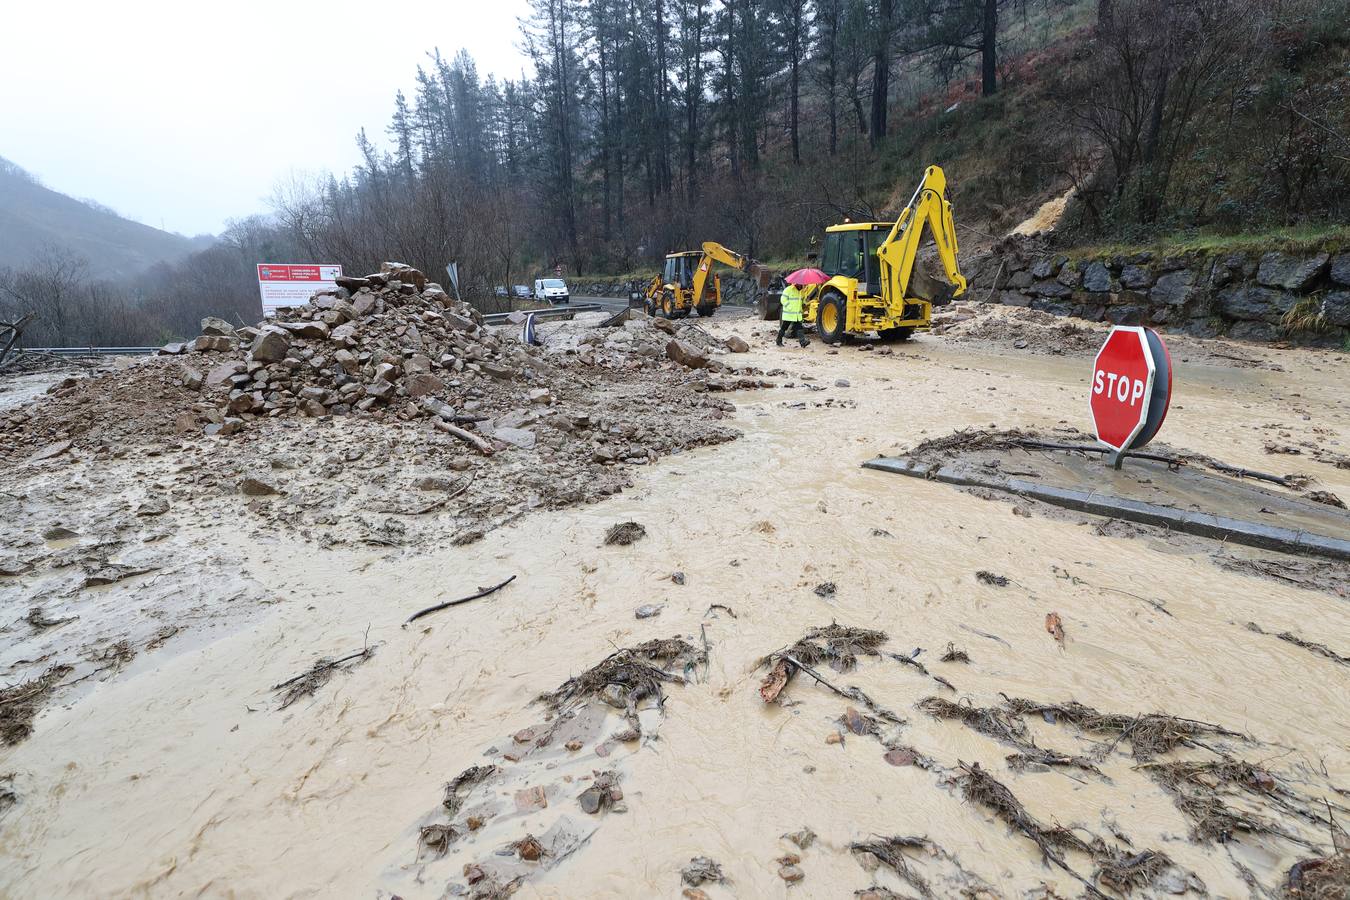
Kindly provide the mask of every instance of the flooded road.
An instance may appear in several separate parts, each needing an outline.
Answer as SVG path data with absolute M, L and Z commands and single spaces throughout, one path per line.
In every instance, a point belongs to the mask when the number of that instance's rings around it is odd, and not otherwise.
M 596 506 L 530 515 L 472 545 L 429 550 L 327 549 L 287 536 L 263 542 L 225 526 L 196 534 L 267 602 L 236 626 L 162 659 L 148 653 L 123 672 L 49 706 L 28 741 L 0 751 L 0 774 L 13 772 L 18 803 L 0 819 L 0 892 L 8 896 L 442 896 L 466 859 L 493 854 L 509 833 L 547 828 L 539 811 L 461 837 L 450 864 L 419 862 L 418 835 L 455 774 L 499 756 L 514 734 L 546 719 L 535 699 L 624 646 L 679 635 L 709 648 L 709 663 L 667 690 L 660 722 L 604 760 L 622 772 L 625 808 L 588 821 L 594 833 L 568 857 L 519 885 L 521 897 L 680 896 L 680 869 L 697 855 L 719 860 L 729 881 L 703 886 L 710 896 L 843 896 L 875 884 L 903 888 L 890 871 L 868 872 L 848 846 L 876 835 L 926 835 L 994 897 L 1077 895 L 1083 888 L 1025 838 L 961 795 L 950 777 L 961 763 L 979 763 L 1010 787 L 1035 818 L 1161 850 L 1218 896 L 1246 896 L 1243 867 L 1269 886 L 1308 848 L 1273 835 L 1247 836 L 1225 847 L 1188 840 L 1191 824 L 1166 792 L 1122 752 L 1100 761 L 1102 777 L 1060 769 L 1012 773 L 1001 742 L 914 707 L 934 695 L 987 708 L 1006 695 L 1131 715 L 1155 711 L 1221 725 L 1258 741 L 1233 744 L 1244 758 L 1265 760 L 1316 797 L 1350 787 L 1350 668 L 1245 627 L 1291 631 L 1350 653 L 1350 600 L 1227 570 L 1158 536 L 1114 537 L 1073 516 L 1019 515 L 1014 504 L 859 468 L 862 460 L 966 427 L 1086 427 L 1087 359 L 1017 355 L 924 337 L 886 356 L 849 349 L 776 350 L 759 339 L 769 324 L 742 320 L 719 326 L 752 339 L 751 363 L 787 369 L 786 387 L 733 395 L 742 439 L 650 465 L 633 489 Z M 1350 498 L 1350 471 L 1262 449 L 1272 435 L 1350 442 L 1350 368 L 1343 356 L 1299 350 L 1278 356 L 1284 372 L 1178 364 L 1172 410 L 1159 440 L 1254 469 L 1315 474 L 1322 488 Z M 906 719 L 898 734 L 938 765 L 890 765 L 874 738 L 852 734 L 831 742 L 848 702 L 799 674 L 776 706 L 760 700 L 758 659 L 831 622 L 886 632 L 885 650 L 916 658 L 956 690 L 887 658 L 866 658 L 849 674 L 822 671 Z M 375 656 L 281 711 L 272 684 L 369 645 Z M 413 611 L 515 576 L 502 592 L 402 625 Z M 1088 736 L 1036 719 L 1038 744 L 1087 754 Z M 606 527 L 628 519 L 644 524 L 648 536 L 630 547 L 602 546 Z M 1327 830 L 1293 819 L 1282 824 L 1302 840 L 1328 845 Z M 776 860 L 791 852 L 805 878 L 790 888 Z M 541 762 L 529 777 L 552 785 L 568 766 Z M 969 664 L 938 661 L 949 642 L 969 653 Z M 1053 610 L 1067 635 L 1061 648 L 1044 628 Z M 818 836 L 804 849 L 780 836 L 807 828 Z M 1009 578 L 1005 587 L 977 580 L 978 570 Z M 660 604 L 659 616 L 635 620 L 635 608 Z

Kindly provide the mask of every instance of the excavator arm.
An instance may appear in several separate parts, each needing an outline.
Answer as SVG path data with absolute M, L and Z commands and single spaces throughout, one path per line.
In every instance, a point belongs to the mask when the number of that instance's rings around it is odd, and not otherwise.
M 881 263 L 881 274 L 884 284 L 884 294 L 890 306 L 899 310 L 908 296 L 925 223 L 931 232 L 948 279 L 955 288 L 953 296 L 963 295 L 968 283 L 958 268 L 957 257 L 958 246 L 951 206 L 946 197 L 946 179 L 942 169 L 934 164 L 926 169 L 924 178 L 883 243 L 878 247 L 877 255 Z
M 762 267 L 752 259 L 729 249 L 718 243 L 709 241 L 702 244 L 702 256 L 694 276 L 693 287 L 693 303 L 697 305 L 702 303 L 704 288 L 711 271 L 713 262 L 718 262 L 740 271 L 748 271 L 756 275 Z

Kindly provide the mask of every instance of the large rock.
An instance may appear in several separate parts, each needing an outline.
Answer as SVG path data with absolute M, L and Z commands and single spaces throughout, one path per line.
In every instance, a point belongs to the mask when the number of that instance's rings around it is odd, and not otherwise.
M 235 331 L 228 321 L 218 317 L 212 316 L 206 316 L 201 321 L 201 334 L 206 335 L 231 337 L 235 337 Z
M 295 322 L 282 322 L 274 323 L 275 327 L 281 328 L 293 335 L 307 339 L 323 339 L 329 337 L 330 331 L 329 327 L 321 321 L 299 321 Z
M 1346 252 L 1338 255 L 1331 260 L 1330 269 L 1330 278 L 1339 285 L 1350 286 L 1350 252 Z
M 436 376 L 426 373 L 418 373 L 408 376 L 404 381 L 404 387 L 408 395 L 413 398 L 419 398 L 435 394 L 445 389 L 442 383 Z
M 1133 290 L 1143 290 L 1151 286 L 1153 282 L 1153 273 L 1148 269 L 1139 265 L 1126 265 L 1121 272 L 1120 280 L 1122 287 Z
M 727 348 L 734 353 L 743 353 L 748 352 L 750 348 L 748 343 L 744 339 L 737 335 L 731 335 L 725 341 Z
M 370 314 L 375 310 L 377 303 L 377 298 L 375 294 L 367 292 L 355 295 L 350 301 L 353 313 L 358 317 L 362 317 Z
M 1350 291 L 1333 291 L 1326 294 L 1323 304 L 1323 314 L 1325 321 L 1329 324 L 1341 327 L 1350 327 Z
M 185 352 L 187 345 L 181 342 L 174 342 L 165 345 L 158 350 L 158 355 L 179 355 Z
M 1222 291 L 1218 294 L 1217 305 L 1220 312 L 1227 318 L 1240 320 L 1276 322 L 1296 303 L 1296 297 L 1286 292 L 1256 285 L 1243 285 Z
M 369 286 L 370 282 L 367 278 L 342 275 L 335 278 L 334 281 L 339 287 L 344 288 L 353 294 L 357 293 L 360 289 Z
M 1233 324 L 1228 333 L 1228 337 L 1241 340 L 1264 341 L 1274 340 L 1280 336 L 1274 326 L 1266 322 L 1250 321 L 1241 321 Z
M 1096 293 L 1108 293 L 1111 289 L 1111 276 L 1110 271 L 1106 265 L 1100 261 L 1093 261 L 1084 269 L 1082 285 L 1084 290 Z
M 210 351 L 227 352 L 234 349 L 234 341 L 229 337 L 213 335 L 202 335 L 192 341 L 189 348 L 198 352 Z
M 706 368 L 709 364 L 709 359 L 702 351 L 690 344 L 678 339 L 673 339 L 666 344 L 666 354 L 668 358 L 684 366 L 697 369 Z
M 233 376 L 246 372 L 246 367 L 244 363 L 236 361 L 230 361 L 214 367 L 205 375 L 205 386 L 214 387 L 224 385 L 230 382 Z
M 1170 306 L 1180 306 L 1185 304 L 1192 296 L 1195 277 L 1192 271 L 1184 269 L 1169 272 L 1161 276 L 1154 285 L 1149 295 L 1151 301 L 1155 304 L 1164 304 Z
M 1058 283 L 1067 287 L 1074 288 L 1078 287 L 1081 282 L 1082 274 L 1079 269 L 1075 264 L 1065 264 L 1060 270 L 1056 277 Z
M 285 358 L 290 345 L 290 335 L 283 330 L 270 326 L 261 331 L 255 339 L 249 351 L 253 360 L 264 363 L 273 363 L 278 362 Z
M 1257 281 L 1263 286 L 1296 291 L 1303 291 L 1310 287 L 1327 267 L 1330 258 L 1328 253 L 1320 253 L 1310 257 L 1291 255 L 1276 251 L 1270 251 L 1262 256 L 1257 273 Z
M 1073 292 L 1071 288 L 1055 280 L 1046 279 L 1038 282 L 1031 287 L 1031 292 L 1041 297 L 1054 298 L 1065 298 L 1070 296 Z

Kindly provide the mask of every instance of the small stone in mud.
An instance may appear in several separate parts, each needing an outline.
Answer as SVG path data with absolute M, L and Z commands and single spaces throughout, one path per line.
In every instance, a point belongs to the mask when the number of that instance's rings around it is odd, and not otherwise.
M 629 727 L 613 734 L 610 739 L 619 742 L 631 742 L 639 739 L 641 735 L 636 729 Z
M 239 487 L 241 492 L 248 496 L 264 496 L 277 494 L 278 490 L 272 485 L 260 479 L 253 477 L 245 477 L 240 483 Z
M 593 787 L 583 792 L 579 795 L 578 799 L 582 810 L 588 814 L 595 814 L 600 810 L 602 803 L 601 792 L 597 789 Z
M 843 735 L 836 731 L 827 735 L 825 741 L 827 745 L 835 745 L 843 743 Z
M 824 598 L 829 598 L 834 596 L 836 592 L 836 585 L 832 582 L 825 582 L 818 585 L 814 588 L 814 593 L 818 596 Z
M 663 608 L 661 604 L 647 604 L 638 607 L 635 611 L 635 618 L 640 619 L 652 618 L 660 615 Z
M 514 796 L 516 808 L 520 812 L 528 812 L 547 808 L 547 798 L 543 787 L 536 786 L 517 791 Z
M 80 537 L 79 533 L 71 529 L 58 525 L 47 529 L 43 534 L 44 539 L 49 540 L 62 540 L 71 538 Z
M 1025 508 L 1019 505 L 1013 505 L 1012 511 L 1015 516 L 1026 518 L 1031 518 L 1031 512 Z
M 154 516 L 161 515 L 169 511 L 170 506 L 168 501 L 163 498 L 153 498 L 146 501 L 139 506 L 136 511 L 136 516 Z
M 787 833 L 781 836 L 790 841 L 801 849 L 804 850 L 810 847 L 817 837 L 816 833 L 808 827 L 795 832 Z
M 888 538 L 893 537 L 892 533 L 884 529 L 878 528 L 874 528 L 871 533 L 873 537 L 881 537 Z
M 835 380 L 835 387 L 846 388 L 852 386 L 849 380 L 844 378 L 840 378 Z
M 682 896 L 687 900 L 710 900 L 709 895 L 704 891 L 698 888 L 687 887 L 682 890 Z
M 894 749 L 886 752 L 883 757 L 888 764 L 895 766 L 906 766 L 915 764 L 917 760 L 917 755 L 913 750 L 905 749 Z
M 782 865 L 778 871 L 779 877 L 789 884 L 799 883 L 804 877 L 804 872 L 797 865 Z
M 1026 349 L 1029 343 L 1024 339 L 1019 339 L 1014 341 L 1013 345 L 1015 349 Z
M 470 831 L 475 831 L 481 828 L 484 824 L 484 819 L 477 816 L 469 816 L 466 820 L 466 825 Z
M 520 858 L 527 861 L 536 861 L 540 859 L 544 852 L 541 843 L 532 835 L 528 833 L 526 837 L 515 843 L 515 847 Z
M 579 751 L 583 746 L 581 741 L 573 739 L 569 741 L 564 745 L 567 750 L 574 752 Z
M 681 571 L 676 571 L 670 576 L 670 580 L 677 585 L 684 585 L 686 582 L 686 578 L 685 573 Z
M 464 865 L 463 874 L 469 884 L 475 884 L 483 880 L 486 876 L 486 872 L 478 865 L 474 863 Z
M 532 727 L 528 727 L 516 732 L 513 736 L 513 740 L 517 743 L 527 743 L 534 739 L 536 730 Z
M 630 521 L 611 526 L 606 533 L 604 543 L 608 545 L 618 545 L 623 546 L 630 545 L 646 536 L 646 528 L 639 523 Z

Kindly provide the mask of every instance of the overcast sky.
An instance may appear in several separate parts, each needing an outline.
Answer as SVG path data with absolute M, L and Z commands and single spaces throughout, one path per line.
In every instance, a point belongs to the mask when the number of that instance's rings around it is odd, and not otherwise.
M 526 63 L 520 51 L 517 19 L 527 11 L 527 0 L 239 0 L 229 3 L 186 3 L 181 0 L 19 0 L 4 4 L 5 45 L 0 51 L 0 154 L 40 177 L 50 189 L 98 201 L 137 221 L 187 234 L 220 232 L 226 220 L 264 211 L 273 187 L 291 174 L 348 170 L 357 160 L 353 137 L 361 126 L 382 142 L 397 89 L 411 94 L 417 65 L 437 45 L 448 57 L 464 46 L 476 59 L 482 76 L 518 77 Z

